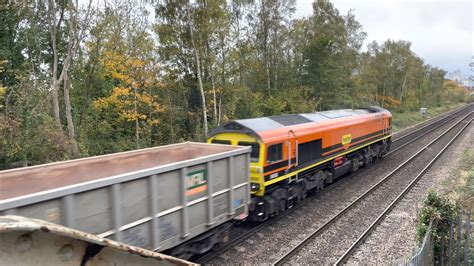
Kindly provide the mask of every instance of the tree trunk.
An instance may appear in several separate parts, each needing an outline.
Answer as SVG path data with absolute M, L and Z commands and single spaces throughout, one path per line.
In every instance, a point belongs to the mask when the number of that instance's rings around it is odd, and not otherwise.
M 165 93 L 167 97 L 169 106 L 169 110 L 170 124 L 171 137 L 172 143 L 175 143 L 175 139 L 174 126 L 173 127 L 174 123 L 173 119 L 174 115 L 173 112 L 173 108 L 170 95 L 169 94 L 166 89 L 165 92 Z
M 215 83 L 214 79 L 212 65 L 210 68 L 210 73 L 211 83 L 213 95 L 213 108 L 214 120 L 214 124 L 217 124 L 217 105 L 216 92 Z
M 267 83 L 267 87 L 268 93 L 270 96 L 271 90 L 270 75 L 270 71 L 268 63 L 265 63 L 266 67 Z M 267 61 L 266 59 L 265 61 Z
M 243 59 L 242 46 L 240 32 L 240 14 L 239 17 L 237 19 L 237 46 L 239 50 L 239 81 L 241 86 L 244 86 L 244 82 L 243 63 Z
M 51 89 L 52 93 L 53 111 L 53 113 L 55 121 L 56 126 L 60 132 L 63 132 L 62 126 L 60 118 L 59 96 L 58 89 L 57 80 L 53 77 Z M 55 73 L 55 71 L 52 72 Z
M 217 122 L 217 126 L 220 126 L 222 112 L 221 107 L 222 109 L 222 97 L 223 93 L 226 83 L 225 69 L 226 59 L 226 52 L 224 49 L 224 42 L 222 39 L 222 46 L 221 48 L 222 52 L 222 56 L 221 75 L 221 90 L 219 95 L 218 114 Z
M 74 157 L 78 156 L 79 155 L 79 151 L 75 136 L 75 130 L 72 115 L 72 108 L 71 106 L 69 93 L 71 86 L 71 84 L 69 80 L 69 76 L 66 72 L 66 74 L 64 78 L 63 91 L 64 93 L 65 111 L 67 121 L 68 133 L 69 137 L 72 147 L 72 153 Z
M 57 27 L 60 27 L 62 20 L 62 14 L 58 23 L 56 25 L 56 4 L 54 0 L 49 0 L 48 3 L 49 28 L 50 32 L 51 42 L 53 57 L 53 61 L 51 65 L 51 87 L 53 107 L 53 113 L 55 122 L 57 127 L 60 132 L 63 132 L 62 127 L 60 116 L 59 99 L 59 87 L 61 82 L 58 79 L 58 56 L 56 40 L 57 40 Z M 60 12 L 63 14 L 64 9 Z
M 208 125 L 207 117 L 206 102 L 203 86 L 201 74 L 201 68 L 200 64 L 199 53 L 198 51 L 194 40 L 193 31 L 191 27 L 191 21 L 189 11 L 189 9 L 187 14 L 188 18 L 190 33 L 191 40 L 194 52 L 196 67 L 197 75 L 202 102 L 203 114 L 204 136 L 207 141 Z
M 404 91 L 404 88 L 405 86 L 408 73 L 408 69 L 405 75 L 403 83 L 401 88 L 400 101 L 400 106 L 402 103 Z
M 133 88 L 134 92 L 134 105 L 135 123 L 135 137 L 136 147 L 137 149 L 140 148 L 139 141 L 139 122 L 137 106 L 137 91 L 136 87 Z
M 383 87 L 382 95 L 381 104 L 382 109 L 384 106 L 385 99 L 386 85 L 385 87 L 386 83 L 386 80 L 384 80 Z
M 220 126 L 221 119 L 222 113 L 222 92 L 219 98 L 219 112 L 218 117 L 217 126 Z
M 269 36 L 269 27 L 268 25 L 269 21 L 267 21 L 267 8 L 266 3 L 267 2 L 263 1 L 261 2 L 262 8 L 261 6 L 262 10 L 263 17 L 261 18 L 263 26 L 263 47 L 264 63 L 266 72 L 267 80 L 267 87 L 268 93 L 270 96 L 271 90 L 271 78 L 270 74 L 269 57 L 269 40 L 268 42 Z

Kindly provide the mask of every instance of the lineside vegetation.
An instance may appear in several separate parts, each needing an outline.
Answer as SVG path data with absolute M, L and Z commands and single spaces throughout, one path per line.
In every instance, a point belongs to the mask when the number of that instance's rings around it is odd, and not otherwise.
M 341 14 L 328 0 L 317 0 L 313 5 L 313 15 L 303 18 L 294 18 L 295 0 L 250 1 L 246 0 L 186 1 L 137 1 L 133 0 L 87 1 L 48 0 L 44 1 L 1 1 L 0 6 L 0 104 L 0 169 L 10 168 L 134 149 L 189 140 L 204 140 L 208 130 L 232 119 L 375 105 L 399 112 L 406 112 L 464 101 L 468 98 L 466 89 L 451 81 L 445 81 L 445 71 L 427 64 L 411 50 L 411 42 L 403 40 L 388 40 L 382 43 L 371 42 L 363 52 L 362 47 L 367 35 L 353 13 Z

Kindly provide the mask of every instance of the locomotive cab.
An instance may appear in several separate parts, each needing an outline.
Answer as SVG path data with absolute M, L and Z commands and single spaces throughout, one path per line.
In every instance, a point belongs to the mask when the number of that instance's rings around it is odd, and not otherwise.
M 220 133 L 214 135 L 208 139 L 208 143 L 228 145 L 239 146 L 251 146 L 250 163 L 250 173 L 251 187 L 250 187 L 252 195 L 259 195 L 263 196 L 264 192 L 263 168 L 263 164 L 265 151 L 265 145 L 255 137 L 248 134 L 242 133 L 235 133 L 226 132 Z

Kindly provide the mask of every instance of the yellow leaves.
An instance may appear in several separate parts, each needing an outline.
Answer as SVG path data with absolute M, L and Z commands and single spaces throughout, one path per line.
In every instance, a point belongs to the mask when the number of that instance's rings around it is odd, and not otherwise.
M 126 87 L 115 87 L 110 96 L 97 99 L 93 103 L 93 107 L 97 110 L 102 110 L 107 109 L 118 114 L 118 121 L 126 121 L 130 122 L 138 120 L 148 122 L 146 123 L 155 125 L 160 123 L 160 121 L 149 116 L 162 111 L 162 109 L 155 96 L 151 95 L 142 89 L 138 89 L 134 90 Z
M 130 89 L 121 87 L 115 87 L 113 90 L 112 94 L 109 96 L 104 98 L 100 98 L 94 101 L 93 104 L 94 108 L 99 109 L 104 109 L 108 108 L 112 106 L 122 109 L 126 103 L 125 100 L 130 94 Z
M 159 71 L 159 65 L 154 62 L 154 58 L 150 56 L 149 52 L 138 47 L 132 48 L 123 43 L 119 39 L 119 43 L 111 47 L 106 48 L 101 54 L 99 59 L 102 66 L 102 74 L 105 78 L 112 79 L 116 85 L 109 96 L 97 99 L 93 102 L 93 106 L 96 110 L 101 111 L 110 118 L 114 119 L 119 122 L 135 122 L 137 121 L 151 125 L 160 124 L 156 114 L 163 111 L 158 101 L 155 91 L 164 87 L 156 81 Z
M 149 119 L 149 124 L 152 125 L 159 125 L 160 124 L 160 120 L 156 119 L 151 119 L 150 121 Z
M 140 120 L 146 120 L 147 118 L 148 117 L 144 114 L 142 114 L 134 110 L 128 110 L 121 112 L 121 116 L 122 120 L 125 120 L 131 122 L 131 121 Z
M 128 63 L 130 68 L 143 68 L 145 64 L 142 60 L 134 59 L 130 60 L 128 60 L 130 61 L 126 63 Z
M 111 76 L 113 78 L 121 81 L 125 83 L 129 83 L 131 79 L 128 74 L 127 60 L 124 55 L 116 51 L 105 51 L 101 59 L 102 63 L 105 68 L 105 75 Z
M 4 94 L 5 95 L 6 93 L 6 87 L 3 86 L 1 80 L 0 82 L 0 101 L 1 99 L 3 103 Z M 8 62 L 7 60 L 2 60 L 4 61 L 0 61 L 0 73 L 3 73 L 4 71 L 4 67 L 2 66 Z M 2 106 L 0 102 L 0 107 L 3 107 L 3 104 Z
M 127 56 L 115 50 L 113 51 L 105 51 L 102 57 L 101 61 L 105 69 L 104 76 L 109 76 L 121 82 L 123 85 L 128 86 L 136 87 L 143 83 L 147 83 L 146 86 L 154 82 L 154 74 L 157 72 L 158 68 L 147 69 L 146 67 L 147 63 L 143 60 L 133 57 L 125 57 Z
M 466 88 L 461 84 L 456 81 L 450 80 L 446 80 L 443 82 L 443 86 L 444 90 L 459 91 L 466 91 L 467 93 L 467 88 Z
M 123 75 L 123 74 L 113 71 L 111 73 L 112 78 L 119 79 L 119 80 L 128 81 L 127 76 Z
M 0 86 L 0 102 L 1 100 L 0 105 L 0 107 L 3 107 L 3 103 L 2 105 L 4 97 L 4 96 L 6 92 L 6 87 Z
M 396 108 L 400 107 L 401 103 L 399 100 L 393 97 L 385 95 L 385 96 L 379 94 L 377 95 L 380 100 L 384 102 L 386 107 Z

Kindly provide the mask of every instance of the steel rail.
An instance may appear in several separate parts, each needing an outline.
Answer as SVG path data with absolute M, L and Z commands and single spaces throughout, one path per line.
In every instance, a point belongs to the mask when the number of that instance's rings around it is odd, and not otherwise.
M 199 256 L 193 261 L 200 264 L 204 264 L 208 262 L 242 242 L 246 239 L 260 231 L 266 227 L 271 225 L 278 221 L 279 221 L 278 217 L 289 215 L 300 208 L 307 204 L 308 200 L 303 202 L 282 213 L 277 217 L 272 218 L 253 227 L 236 238 L 229 241 L 226 245 L 213 250 L 206 254 Z M 439 116 L 431 119 L 438 119 L 434 121 L 425 125 L 402 136 L 393 141 L 392 143 L 399 142 L 407 137 L 417 133 L 422 130 L 426 129 L 431 126 L 441 121 L 447 119 L 440 125 L 438 125 L 430 129 L 414 139 L 408 142 L 384 155 L 386 157 L 396 151 L 406 146 L 416 140 L 420 138 L 451 121 L 456 118 L 459 113 L 461 113 L 471 106 L 466 106 L 459 109 L 443 117 L 439 118 Z M 336 187 L 335 185 L 340 179 L 333 183 L 326 189 L 322 192 L 326 193 Z M 368 170 L 365 167 L 364 170 Z
M 409 144 L 417 140 L 436 129 L 448 123 L 457 117 L 457 116 L 471 107 L 471 105 L 467 105 L 467 106 L 460 108 L 453 112 L 430 123 L 428 123 L 419 128 L 396 139 L 393 143 L 394 143 L 413 135 L 423 130 L 428 128 L 429 130 L 426 131 L 416 137 L 415 138 L 404 143 L 400 146 L 392 150 L 388 153 L 383 156 L 387 156 L 405 147 Z
M 210 253 L 200 256 L 196 259 L 192 261 L 199 264 L 204 264 L 210 261 L 215 258 L 219 255 L 223 253 L 232 248 L 240 243 L 245 239 L 249 237 L 255 233 L 261 230 L 267 226 L 271 225 L 276 219 L 270 219 L 266 221 L 265 221 L 254 227 L 253 227 L 243 234 L 236 238 L 230 241 L 224 246 L 221 247 L 216 250 L 211 250 Z
M 338 260 L 334 265 L 340 265 L 345 262 L 348 258 L 376 226 L 376 225 L 380 223 L 387 213 L 389 213 L 402 198 L 421 178 L 427 171 L 439 158 L 444 152 L 458 137 L 470 124 L 474 120 L 471 118 L 463 127 L 436 155 L 417 175 L 410 183 L 384 210 L 372 223 L 358 238 L 346 251 Z
M 278 221 L 282 216 L 287 216 L 306 205 L 309 201 L 307 200 L 297 205 L 292 207 L 279 215 L 272 217 L 261 223 L 251 228 L 246 232 L 240 235 L 236 238 L 229 241 L 226 245 L 211 251 L 211 252 L 204 255 L 200 256 L 195 260 L 192 261 L 199 264 L 204 264 L 215 258 L 219 255 L 239 244 L 252 235 L 253 235 L 260 231 L 266 227 L 271 225 Z M 324 192 L 327 192 L 335 188 L 335 186 L 331 186 Z M 336 184 L 337 182 L 332 183 Z
M 271 264 L 276 265 L 281 265 L 285 262 L 305 246 L 314 238 L 322 233 L 331 225 L 340 218 L 348 211 L 358 204 L 363 199 L 369 195 L 382 184 L 389 180 L 393 175 L 410 162 L 434 143 L 444 136 L 474 112 L 471 111 L 465 116 L 453 125 L 446 130 L 440 135 L 430 142 L 409 158 L 402 163 L 370 188 L 342 210 L 338 213 L 331 217 L 330 219 L 300 242 L 276 261 Z
M 472 104 L 468 104 L 466 105 L 461 107 L 457 109 L 449 111 L 443 114 L 441 114 L 430 119 L 426 121 L 423 121 L 410 127 L 404 129 L 400 131 L 393 133 L 394 136 L 401 133 L 405 131 L 409 131 L 407 134 L 403 134 L 395 140 L 400 140 L 405 138 L 409 136 L 434 124 L 448 118 L 453 118 L 464 111 L 472 106 Z M 409 129 L 410 130 L 419 125 L 423 125 L 421 127 L 410 132 Z
M 453 114 L 443 118 L 428 125 L 426 126 L 434 126 L 427 131 L 404 143 L 400 146 L 394 149 L 389 151 L 388 153 L 383 156 L 384 157 L 388 156 L 405 147 L 413 142 L 430 133 L 444 125 L 450 122 L 457 117 L 457 116 Z M 423 127 L 410 133 L 396 140 L 397 142 L 403 139 L 407 136 L 410 136 L 426 128 L 427 127 Z M 440 125 L 436 123 L 441 122 Z M 446 119 L 445 121 L 443 120 Z

